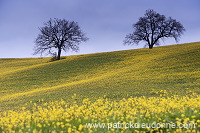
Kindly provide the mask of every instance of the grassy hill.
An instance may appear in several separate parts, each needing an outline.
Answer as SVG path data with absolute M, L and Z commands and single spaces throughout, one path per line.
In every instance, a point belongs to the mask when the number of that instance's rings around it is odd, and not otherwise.
M 110 99 L 120 99 L 125 97 L 146 96 L 158 96 L 165 91 L 173 94 L 186 95 L 186 90 L 190 90 L 199 94 L 200 94 L 200 42 L 193 43 L 156 47 L 150 50 L 146 48 L 113 52 L 68 56 L 66 58 L 59 61 L 49 62 L 50 58 L 40 58 L 0 59 L 0 110 L 14 109 L 30 101 L 36 102 L 40 99 L 47 101 L 51 101 L 63 99 L 69 102 L 73 101 L 70 97 L 76 93 L 78 102 L 85 98 L 96 99 L 105 95 Z

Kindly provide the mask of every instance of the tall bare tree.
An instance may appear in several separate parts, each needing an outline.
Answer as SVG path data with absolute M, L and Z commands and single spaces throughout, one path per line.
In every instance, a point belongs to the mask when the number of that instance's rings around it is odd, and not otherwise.
M 36 39 L 35 41 L 34 54 L 36 54 L 40 53 L 41 55 L 45 52 L 47 51 L 49 55 L 50 54 L 55 54 L 54 51 L 56 48 L 57 52 L 57 60 L 60 60 L 61 52 L 63 49 L 65 52 L 70 49 L 74 51 L 78 51 L 79 49 L 79 44 L 88 40 L 88 39 L 85 35 L 81 30 L 77 22 L 71 21 L 71 22 L 64 19 L 60 19 L 54 18 L 56 19 L 50 19 L 48 22 L 44 23 L 44 27 L 39 28 L 40 32 L 40 33 Z
M 142 41 L 145 41 L 149 47 L 149 49 L 152 49 L 154 45 L 158 45 L 160 44 L 159 40 L 162 38 L 174 38 L 176 41 L 177 42 L 185 30 L 185 29 L 181 23 L 170 17 L 167 18 L 163 15 L 161 15 L 153 10 L 146 10 L 146 12 L 144 15 L 144 17 L 140 17 L 138 22 L 137 23 L 133 25 L 134 31 L 133 33 L 129 34 L 125 37 L 124 44 L 129 44 L 127 45 L 133 44 L 137 44 Z

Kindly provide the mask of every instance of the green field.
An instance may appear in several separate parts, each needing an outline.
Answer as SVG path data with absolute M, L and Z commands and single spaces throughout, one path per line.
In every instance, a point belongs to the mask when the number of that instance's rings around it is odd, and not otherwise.
M 140 49 L 129 50 L 91 54 L 68 56 L 59 61 L 50 62 L 50 58 L 12 58 L 8 59 L 2 58 L 0 60 L 0 106 L 0 110 L 15 109 L 30 101 L 36 102 L 40 99 L 42 99 L 46 102 L 62 99 L 72 103 L 71 96 L 75 94 L 77 95 L 77 101 L 82 101 L 82 99 L 87 98 L 96 99 L 104 96 L 111 100 L 139 96 L 159 96 L 164 89 L 172 94 L 185 95 L 188 87 L 193 92 L 200 94 L 200 42 L 193 43 L 156 47 L 150 50 L 146 48 Z
M 20 58 L 0 59 L 0 132 L 5 133 L 14 132 L 19 133 L 23 132 L 38 133 L 60 132 L 65 133 L 106 132 L 118 132 L 137 133 L 156 132 L 192 133 L 200 132 L 200 42 L 182 44 L 157 47 L 150 50 L 146 48 L 130 50 L 100 53 L 61 57 L 64 59 L 57 61 L 51 61 L 51 58 Z M 161 127 L 157 127 L 145 125 L 144 127 L 134 128 L 125 126 L 131 122 L 148 124 L 152 125 L 158 123 L 162 123 Z M 163 126 L 163 124 L 174 124 L 175 128 Z M 179 126 L 184 124 L 184 128 Z M 96 128 L 95 124 L 100 127 Z M 116 125 L 117 123 L 122 125 Z

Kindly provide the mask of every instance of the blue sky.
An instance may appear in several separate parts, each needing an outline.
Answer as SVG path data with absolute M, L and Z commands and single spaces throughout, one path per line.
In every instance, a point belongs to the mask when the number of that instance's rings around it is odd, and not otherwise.
M 137 46 L 124 46 L 123 43 L 125 36 L 133 31 L 132 24 L 136 23 L 139 17 L 142 17 L 147 9 L 154 9 L 155 11 L 168 17 L 170 16 L 183 24 L 186 30 L 186 31 L 178 43 L 184 43 L 200 41 L 200 0 L 0 0 L 0 58 L 9 58 L 32 57 L 39 57 L 40 55 L 33 56 L 34 41 L 39 33 L 38 27 L 42 27 L 44 22 L 48 21 L 51 18 L 59 18 L 78 22 L 81 28 L 86 34 L 89 39 L 89 41 L 80 44 L 80 50 L 78 53 L 70 51 L 66 53 L 62 53 L 63 56 L 67 55 L 92 53 L 101 52 L 124 50 L 128 49 L 143 48 L 145 43 L 141 43 Z M 161 43 L 161 45 L 165 45 L 176 44 L 175 40 L 169 39 Z

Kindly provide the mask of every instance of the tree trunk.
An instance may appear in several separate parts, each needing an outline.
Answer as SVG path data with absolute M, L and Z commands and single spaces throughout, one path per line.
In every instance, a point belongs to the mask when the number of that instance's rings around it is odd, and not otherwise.
M 153 47 L 153 45 L 149 45 L 149 49 L 152 49 Z
M 61 50 L 61 48 L 58 48 L 58 51 L 57 60 L 60 60 Z

